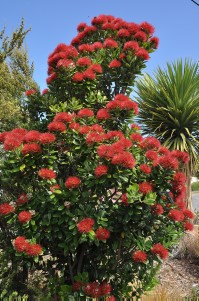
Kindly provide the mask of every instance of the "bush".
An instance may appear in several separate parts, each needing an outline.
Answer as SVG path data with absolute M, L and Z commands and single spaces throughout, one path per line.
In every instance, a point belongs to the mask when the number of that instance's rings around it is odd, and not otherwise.
M 170 151 L 162 146 L 158 140 L 153 137 L 142 137 L 136 124 L 130 125 L 138 111 L 137 103 L 131 100 L 130 95 L 136 75 L 140 74 L 150 53 L 157 47 L 158 39 L 152 36 L 155 28 L 146 22 L 140 24 L 128 23 L 120 19 L 104 15 L 93 18 L 91 27 L 81 23 L 78 27 L 79 32 L 70 45 L 59 44 L 48 58 L 49 65 L 47 82 L 49 89 L 41 96 L 38 91 L 32 90 L 26 91 L 27 103 L 43 104 L 50 107 L 56 114 L 48 116 L 48 131 L 42 132 L 33 130 L 17 129 L 1 134 L 0 139 L 4 143 L 5 157 L 1 167 L 4 182 L 14 188 L 10 202 L 2 201 L 0 208 L 0 213 L 8 224 L 12 225 L 13 246 L 7 246 L 7 252 L 15 252 L 16 257 L 21 258 L 28 268 L 36 267 L 46 272 L 51 293 L 67 299 L 71 296 L 107 297 L 106 301 L 114 298 L 139 296 L 156 284 L 154 277 L 162 261 L 167 258 L 171 246 L 185 230 L 191 230 L 193 214 L 185 208 L 185 175 L 178 170 L 188 161 L 188 154 L 178 151 Z M 45 261 L 42 255 L 48 255 Z
M 191 185 L 192 191 L 199 191 L 199 181 L 197 182 L 193 182 Z

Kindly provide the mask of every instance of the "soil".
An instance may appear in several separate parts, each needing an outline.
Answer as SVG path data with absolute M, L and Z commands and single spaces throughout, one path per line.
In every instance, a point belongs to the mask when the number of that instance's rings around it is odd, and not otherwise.
M 181 297 L 189 297 L 194 296 L 199 298 L 199 259 L 189 259 L 183 258 L 185 259 L 169 259 L 168 261 L 164 262 L 159 273 L 158 280 L 159 278 L 160 284 L 157 288 L 161 290 L 163 288 L 169 290 L 171 294 L 177 294 Z

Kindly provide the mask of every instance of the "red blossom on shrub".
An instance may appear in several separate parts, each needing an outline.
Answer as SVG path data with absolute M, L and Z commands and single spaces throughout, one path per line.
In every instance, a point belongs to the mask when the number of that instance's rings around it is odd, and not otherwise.
M 112 289 L 112 288 L 111 284 L 107 283 L 108 282 L 103 282 L 100 286 L 101 291 L 101 295 L 104 296 L 109 295 L 111 293 Z
M 77 224 L 78 231 L 81 233 L 87 233 L 91 231 L 95 222 L 94 219 L 90 218 L 85 218 Z
M 152 247 L 151 252 L 159 256 L 160 256 L 161 259 L 167 259 L 169 254 L 168 250 L 162 245 L 159 243 L 156 244 Z
M 147 50 L 146 50 L 143 48 L 139 48 L 136 52 L 136 56 L 142 59 L 147 60 L 150 58 L 148 53 Z
M 62 132 L 64 132 L 66 129 L 66 127 L 64 123 L 62 122 L 54 121 L 50 123 L 49 123 L 47 127 L 49 131 Z
M 28 198 L 27 194 L 23 193 L 21 193 L 18 197 L 16 202 L 18 206 L 19 205 L 24 204 L 28 202 Z
M 143 182 L 139 184 L 139 192 L 143 193 L 144 195 L 148 193 L 153 191 L 153 187 L 150 183 L 146 182 Z
M 101 120 L 105 120 L 110 118 L 111 117 L 107 109 L 100 109 L 99 111 L 98 109 L 97 116 L 96 114 L 97 119 Z
M 76 63 L 77 65 L 82 66 L 87 66 L 92 64 L 91 60 L 87 57 L 82 57 L 78 59 Z
M 111 61 L 109 65 L 109 68 L 117 68 L 121 66 L 121 62 L 115 59 Z
M 194 225 L 192 223 L 188 222 L 187 221 L 184 225 L 184 230 L 187 231 L 192 231 L 194 229 Z
M 96 231 L 96 238 L 99 240 L 107 240 L 110 236 L 110 231 L 108 229 L 100 227 L 100 229 L 99 227 Z
M 24 236 L 18 236 L 14 241 L 14 248 L 15 248 L 17 252 L 21 253 L 25 251 L 26 251 L 27 245 L 28 247 L 28 242 Z
M 132 259 L 136 262 L 142 263 L 147 261 L 147 254 L 144 252 L 140 250 L 137 251 L 132 254 Z
M 106 48 L 117 48 L 118 46 L 117 40 L 116 42 L 115 40 L 111 38 L 106 38 L 108 39 L 105 39 L 103 46 Z
M 38 172 L 38 174 L 41 178 L 51 180 L 51 179 L 55 179 L 56 177 L 56 172 L 50 169 L 46 168 L 41 168 Z
M 138 42 L 134 41 L 129 41 L 125 43 L 124 46 L 124 51 L 128 50 L 129 49 L 134 51 L 138 51 L 139 47 L 139 46 Z
M 41 147 L 39 147 L 41 146 L 35 143 L 28 143 L 30 144 L 25 144 L 22 149 L 21 151 L 22 155 L 30 154 L 41 153 L 42 151 Z
M 83 109 L 82 109 L 78 112 L 77 116 L 81 118 L 86 117 L 93 117 L 94 115 L 94 113 L 91 109 L 85 108 Z
M 81 181 L 78 177 L 74 176 L 70 176 L 72 177 L 68 177 L 65 182 L 66 189 L 67 188 L 71 189 L 78 188 L 81 182 Z
M 51 133 L 43 133 L 41 134 L 40 135 L 39 140 L 42 144 L 46 144 L 53 143 L 56 139 L 55 135 Z
M 20 212 L 18 216 L 18 220 L 22 223 L 25 223 L 31 220 L 32 214 L 28 211 L 23 211 L 21 212 Z
M 72 80 L 75 82 L 79 82 L 83 81 L 84 77 L 84 74 L 81 72 L 77 72 L 72 76 Z
M 26 142 L 38 142 L 40 137 L 41 132 L 40 134 L 40 132 L 35 130 L 33 130 L 29 131 L 24 137 L 23 140 Z
M 181 222 L 183 221 L 185 216 L 184 215 L 182 212 L 176 209 L 171 209 L 168 214 L 168 217 L 173 220 L 176 221 Z
M 32 90 L 27 90 L 25 93 L 26 96 L 30 96 L 36 93 L 38 91 L 35 89 L 30 89 Z
M 164 210 L 161 204 L 155 204 L 151 206 L 152 212 L 157 215 L 162 215 L 164 212 Z
M 15 208 L 11 205 L 7 203 L 3 203 L 1 204 L 0 205 L 0 215 L 6 215 L 11 213 L 15 211 Z
M 177 170 L 179 166 L 177 159 L 170 155 L 167 155 L 159 157 L 157 163 L 165 169 Z
M 145 21 L 145 22 L 140 23 L 140 28 L 148 34 L 151 35 L 154 33 L 155 29 L 151 24 Z
M 151 44 L 152 47 L 156 49 L 158 48 L 159 44 L 159 38 L 155 37 L 151 37 L 153 38 L 149 38 L 151 39 L 149 40 Z
M 107 174 L 108 172 L 108 166 L 101 164 L 102 165 L 98 165 L 95 170 L 95 176 L 98 178 L 102 176 Z
M 185 217 L 190 219 L 194 219 L 194 213 L 188 209 L 183 209 L 183 211 L 182 211 Z
M 116 301 L 115 297 L 113 296 L 111 296 L 107 298 L 106 301 Z
M 140 166 L 140 170 L 145 174 L 150 174 L 152 170 L 152 169 L 149 165 L 145 164 L 141 164 Z
M 41 252 L 42 254 L 42 249 L 41 245 L 37 244 L 32 244 L 28 243 L 25 249 L 26 254 L 30 256 L 38 256 Z

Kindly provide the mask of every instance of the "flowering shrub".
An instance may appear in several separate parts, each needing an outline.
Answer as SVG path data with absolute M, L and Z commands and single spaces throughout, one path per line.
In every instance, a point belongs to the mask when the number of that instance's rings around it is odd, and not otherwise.
M 191 229 L 192 212 L 185 208 L 185 175 L 179 170 L 188 160 L 188 155 L 182 152 L 171 151 L 162 147 L 159 141 L 153 137 L 142 137 L 139 125 L 130 125 L 138 111 L 137 103 L 130 98 L 131 89 L 136 75 L 140 73 L 153 50 L 158 47 L 158 39 L 153 37 L 154 27 L 146 22 L 139 24 L 125 22 L 121 19 L 110 16 L 100 15 L 92 20 L 92 26 L 80 23 L 77 36 L 72 40 L 71 45 L 59 44 L 48 58 L 48 89 L 42 92 L 43 102 L 50 103 L 51 112 L 55 112 L 52 121 L 50 117 L 46 131 L 15 129 L 9 132 L 0 134 L 0 140 L 5 151 L 5 159 L 1 168 L 5 182 L 14 187 L 13 194 L 9 202 L 2 200 L 0 206 L 0 216 L 13 226 L 13 247 L 10 251 L 23 258 L 29 265 L 36 264 L 49 272 L 49 281 L 55 293 L 62 287 L 67 297 L 69 294 L 96 297 L 104 296 L 108 300 L 115 300 L 115 297 L 139 296 L 154 285 L 153 277 L 161 262 L 168 257 L 169 249 L 183 231 Z M 26 91 L 27 98 L 39 98 L 37 91 Z M 48 262 L 42 261 L 43 255 L 49 255 Z

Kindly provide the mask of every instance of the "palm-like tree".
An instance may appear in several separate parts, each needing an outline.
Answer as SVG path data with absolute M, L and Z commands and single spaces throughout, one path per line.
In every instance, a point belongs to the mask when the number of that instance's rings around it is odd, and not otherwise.
M 167 68 L 163 70 L 159 67 L 154 73 L 154 77 L 152 77 L 147 74 L 137 82 L 137 99 L 139 106 L 139 114 L 138 118 L 143 127 L 144 134 L 153 134 L 167 147 L 171 150 L 176 149 L 188 152 L 190 157 L 190 160 L 186 167 L 187 181 L 187 197 L 188 207 L 191 207 L 191 176 L 193 175 L 199 152 L 199 82 L 198 63 L 195 63 L 185 58 L 185 61 L 179 60 L 173 63 L 167 63 Z

